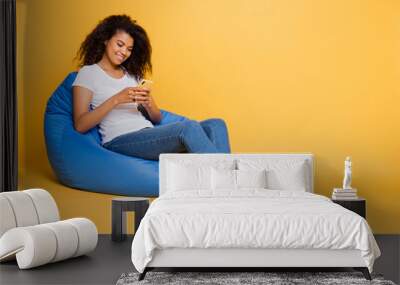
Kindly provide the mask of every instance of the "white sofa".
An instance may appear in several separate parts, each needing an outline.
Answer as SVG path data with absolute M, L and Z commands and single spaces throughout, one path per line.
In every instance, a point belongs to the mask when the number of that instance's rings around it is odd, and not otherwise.
M 23 191 L 5 192 L 0 193 L 0 262 L 16 259 L 20 269 L 27 269 L 77 256 L 83 255 L 95 249 L 98 239 L 97 229 L 93 222 L 85 218 L 77 218 L 60 221 L 58 209 L 53 197 L 46 191 L 42 189 L 31 189 Z

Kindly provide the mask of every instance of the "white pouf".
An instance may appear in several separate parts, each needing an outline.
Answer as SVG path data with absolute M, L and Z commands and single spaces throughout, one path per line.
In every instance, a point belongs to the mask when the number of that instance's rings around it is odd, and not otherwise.
M 61 221 L 59 221 L 59 216 L 58 209 L 54 200 L 48 192 L 42 189 L 29 189 L 31 190 L 0 193 L 0 261 L 4 261 L 16 258 L 20 269 L 26 269 L 61 260 L 82 255 L 94 250 L 97 244 L 98 238 L 97 228 L 93 222 L 85 218 L 77 218 Z

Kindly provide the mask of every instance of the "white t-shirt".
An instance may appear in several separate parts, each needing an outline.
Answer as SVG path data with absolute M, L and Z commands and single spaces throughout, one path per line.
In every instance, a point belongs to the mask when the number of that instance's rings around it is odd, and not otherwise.
M 134 87 L 138 85 L 137 80 L 126 72 L 124 76 L 119 79 L 114 78 L 109 75 L 97 64 L 85 65 L 80 69 L 72 86 L 80 86 L 88 89 L 93 92 L 93 97 L 91 103 L 91 108 L 95 109 L 105 101 L 122 90 L 127 87 Z M 117 106 L 106 115 L 100 123 L 99 130 L 102 137 L 102 143 L 104 144 L 121 135 L 148 127 L 153 127 L 153 124 L 143 116 L 141 112 L 137 108 L 137 103 L 125 103 Z

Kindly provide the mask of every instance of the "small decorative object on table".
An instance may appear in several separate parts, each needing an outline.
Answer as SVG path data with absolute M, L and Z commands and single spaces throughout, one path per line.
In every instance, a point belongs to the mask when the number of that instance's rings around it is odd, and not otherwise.
M 345 162 L 344 174 L 343 185 L 343 189 L 352 189 L 351 185 L 352 179 L 352 166 L 351 157 L 347 156 Z
M 332 195 L 332 199 L 341 200 L 356 200 L 358 199 L 357 194 L 357 189 L 351 187 L 352 177 L 352 165 L 351 158 L 348 156 L 345 161 L 343 185 L 343 188 L 334 188 Z
M 137 231 L 139 225 L 147 210 L 149 206 L 149 199 L 141 197 L 118 197 L 112 199 L 112 241 L 122 241 L 126 239 L 126 211 L 135 211 L 135 231 Z
M 346 189 L 338 188 L 334 188 L 333 191 L 332 195 L 332 199 L 345 200 L 357 200 L 358 198 L 357 193 L 357 189 L 353 188 L 354 189 Z
M 332 195 L 332 201 L 340 205 L 345 208 L 350 210 L 356 213 L 365 218 L 366 218 L 366 200 L 357 196 L 357 189 L 351 187 L 352 177 L 352 165 L 351 158 L 348 156 L 345 161 L 343 185 L 343 188 L 334 188 Z

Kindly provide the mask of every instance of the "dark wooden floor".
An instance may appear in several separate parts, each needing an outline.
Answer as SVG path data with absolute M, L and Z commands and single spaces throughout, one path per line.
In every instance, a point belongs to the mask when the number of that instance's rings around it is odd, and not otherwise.
M 17 266 L 16 262 L 11 262 L 0 264 L 0 285 L 17 284 L 115 284 L 121 274 L 125 272 L 130 272 L 135 271 L 130 259 L 131 237 L 125 241 L 120 243 L 112 242 L 109 235 L 100 235 L 98 245 L 95 251 L 88 255 L 28 270 L 19 270 Z M 384 274 L 385 278 L 393 281 L 399 284 L 400 274 L 400 235 L 377 235 L 376 239 L 382 251 L 382 257 L 377 260 L 375 264 L 374 272 Z
M 134 271 L 130 256 L 132 237 L 123 242 L 112 242 L 110 235 L 100 235 L 97 247 L 94 251 L 86 256 L 83 256 L 27 270 L 18 270 L 16 262 L 11 262 L 0 264 L 0 285 L 19 284 L 98 284 L 115 284 L 122 273 Z

